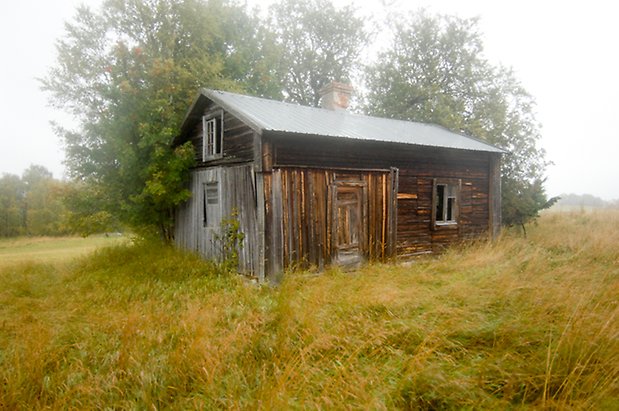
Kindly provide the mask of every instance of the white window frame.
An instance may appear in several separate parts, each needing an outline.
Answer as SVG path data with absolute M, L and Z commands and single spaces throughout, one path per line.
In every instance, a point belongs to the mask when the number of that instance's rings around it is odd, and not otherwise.
M 448 226 L 454 226 L 458 224 L 459 220 L 461 189 L 461 180 L 449 179 L 442 180 L 440 179 L 434 179 L 433 184 L 432 219 L 433 227 Z
M 223 154 L 223 110 L 214 114 L 202 116 L 202 158 L 204 162 L 214 159 L 221 158 Z

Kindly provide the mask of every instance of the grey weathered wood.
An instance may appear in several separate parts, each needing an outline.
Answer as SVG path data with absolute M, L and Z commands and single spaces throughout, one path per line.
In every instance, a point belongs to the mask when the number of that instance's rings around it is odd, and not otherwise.
M 489 220 L 489 229 L 491 234 L 491 238 L 495 239 L 499 237 L 502 222 L 501 219 L 501 187 L 500 164 L 500 155 L 490 155 L 489 170 L 489 186 L 488 190 L 489 196 L 489 214 L 488 212 Z
M 190 185 L 194 195 L 187 202 L 180 207 L 176 215 L 175 234 L 176 243 L 184 248 L 196 251 L 205 257 L 217 260 L 221 259 L 222 235 L 221 221 L 232 216 L 237 211 L 241 230 L 245 237 L 239 251 L 239 271 L 253 275 L 258 275 L 258 271 L 260 255 L 256 203 L 256 186 L 253 179 L 254 174 L 252 164 L 230 167 L 216 167 L 192 171 Z M 219 216 L 215 217 L 220 221 L 213 226 L 203 227 L 203 189 L 205 182 L 219 182 Z
M 270 251 L 270 273 L 271 281 L 278 282 L 281 278 L 284 266 L 283 255 L 283 214 L 282 193 L 281 170 L 274 170 L 271 175 L 271 194 L 270 192 L 271 201 L 270 244 L 268 244 Z
M 266 256 L 266 220 L 265 207 L 264 176 L 262 139 L 260 133 L 253 133 L 253 142 L 255 182 L 255 201 L 257 224 L 257 244 L 258 256 L 256 275 L 261 283 L 266 279 L 266 268 L 265 264 Z

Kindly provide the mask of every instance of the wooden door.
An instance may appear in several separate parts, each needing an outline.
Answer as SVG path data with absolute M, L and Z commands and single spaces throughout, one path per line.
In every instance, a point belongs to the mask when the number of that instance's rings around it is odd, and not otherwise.
M 340 265 L 355 265 L 363 261 L 366 250 L 366 232 L 367 220 L 366 203 L 367 191 L 364 184 L 355 182 L 338 182 L 334 184 L 333 192 L 334 196 L 333 201 L 332 224 L 333 252 L 333 263 Z

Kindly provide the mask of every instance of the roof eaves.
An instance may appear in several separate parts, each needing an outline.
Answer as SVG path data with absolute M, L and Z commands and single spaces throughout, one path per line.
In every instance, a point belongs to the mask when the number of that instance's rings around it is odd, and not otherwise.
M 241 110 L 232 104 L 230 104 L 219 96 L 217 90 L 202 89 L 200 93 L 215 102 L 231 114 L 236 117 L 251 128 L 256 132 L 260 134 L 266 129 L 265 125 L 249 114 Z
M 410 146 L 414 146 L 435 149 L 459 150 L 473 152 L 483 152 L 501 154 L 510 154 L 510 152 L 481 141 L 484 144 L 493 148 L 495 150 L 486 150 L 473 148 L 459 147 L 440 145 L 427 144 L 416 142 L 392 141 L 359 137 L 330 134 L 323 134 L 317 135 L 300 132 L 272 129 L 268 129 L 263 130 L 274 136 L 298 136 L 302 137 L 315 135 L 315 136 L 331 138 L 339 140 L 357 141 L 399 145 Z
M 191 106 L 187 111 L 181 123 L 180 133 L 174 137 L 172 142 L 172 146 L 175 146 L 181 143 L 181 140 L 185 134 L 186 125 L 198 107 L 202 102 L 203 93 L 201 89 L 196 95 Z
M 485 145 L 489 146 L 493 148 L 498 152 L 502 154 L 506 154 L 510 152 L 497 146 L 489 143 L 483 139 L 471 136 L 463 132 L 459 131 L 455 131 L 441 125 L 433 123 L 425 123 L 435 127 L 441 128 L 447 131 L 478 142 Z M 480 151 L 478 150 L 472 150 L 475 151 Z

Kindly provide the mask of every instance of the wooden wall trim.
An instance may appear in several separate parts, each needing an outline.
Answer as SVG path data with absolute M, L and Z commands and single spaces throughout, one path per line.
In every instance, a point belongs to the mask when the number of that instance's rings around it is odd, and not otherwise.
M 256 270 L 256 275 L 260 283 L 264 282 L 266 275 L 265 257 L 266 237 L 266 225 L 265 202 L 264 183 L 262 147 L 262 139 L 260 134 L 253 132 L 254 156 L 254 165 L 255 175 L 254 175 L 256 191 L 256 208 L 258 251 L 258 262 Z
M 320 170 L 347 171 L 356 172 L 373 172 L 388 173 L 392 172 L 393 168 L 368 168 L 346 167 L 324 167 L 320 166 L 298 165 L 278 165 L 277 168 L 280 169 L 297 169 Z
M 501 208 L 501 186 L 500 163 L 501 156 L 499 154 L 495 155 L 490 155 L 489 170 L 489 230 L 491 239 L 496 239 L 499 237 L 502 223 Z

